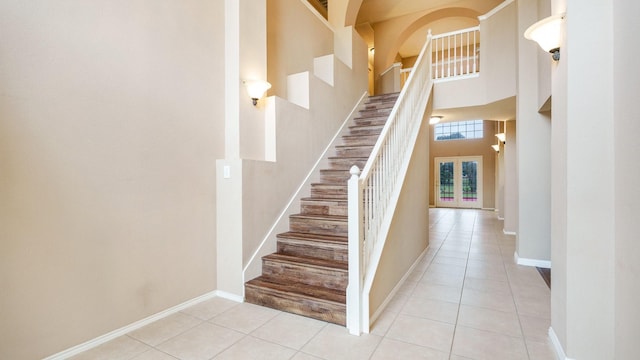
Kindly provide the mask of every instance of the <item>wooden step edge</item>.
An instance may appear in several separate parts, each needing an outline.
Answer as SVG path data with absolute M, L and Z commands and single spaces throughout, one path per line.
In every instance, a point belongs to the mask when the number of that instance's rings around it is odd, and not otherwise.
M 290 240 L 317 241 L 318 242 L 337 244 L 344 244 L 348 243 L 348 236 L 332 235 L 325 235 L 306 233 L 302 233 L 290 231 L 290 232 L 281 233 L 276 235 L 277 240 L 283 239 Z
M 290 218 L 303 219 L 317 220 L 340 221 L 347 221 L 348 217 L 347 215 L 332 215 L 310 214 L 304 214 L 300 213 L 298 214 L 294 214 L 290 215 Z
M 281 263 L 285 263 L 310 268 L 344 272 L 348 272 L 348 263 L 344 261 L 329 260 L 318 258 L 300 256 L 296 256 L 277 253 L 273 253 L 262 257 L 263 260 L 271 261 Z
M 253 287 L 259 289 L 266 289 L 269 291 L 282 294 L 286 296 L 291 296 L 291 295 L 313 301 L 319 301 L 329 303 L 340 306 L 346 306 L 346 291 L 336 290 L 310 285 L 303 285 L 295 283 L 283 283 L 269 277 L 263 275 L 245 283 L 245 286 Z

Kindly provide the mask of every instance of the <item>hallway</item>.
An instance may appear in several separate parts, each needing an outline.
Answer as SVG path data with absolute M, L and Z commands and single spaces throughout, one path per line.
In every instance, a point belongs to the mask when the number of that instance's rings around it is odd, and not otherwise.
M 245 303 L 239 304 L 218 297 L 204 302 L 74 357 L 74 359 L 283 359 L 303 360 L 316 359 L 449 359 L 453 360 L 508 359 L 555 360 L 547 335 L 550 320 L 549 289 L 535 268 L 514 265 L 515 236 L 502 235 L 502 224 L 494 212 L 475 210 L 430 209 L 430 248 L 402 287 L 373 326 L 370 334 L 357 337 L 349 335 L 343 327 Z

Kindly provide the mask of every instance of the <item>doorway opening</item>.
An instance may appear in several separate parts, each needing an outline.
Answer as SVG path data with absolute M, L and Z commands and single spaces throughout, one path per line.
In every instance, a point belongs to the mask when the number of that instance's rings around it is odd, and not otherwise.
M 482 208 L 483 201 L 482 192 L 482 156 L 463 156 L 461 157 L 437 157 L 434 159 L 435 163 L 435 194 L 437 207 L 466 208 Z

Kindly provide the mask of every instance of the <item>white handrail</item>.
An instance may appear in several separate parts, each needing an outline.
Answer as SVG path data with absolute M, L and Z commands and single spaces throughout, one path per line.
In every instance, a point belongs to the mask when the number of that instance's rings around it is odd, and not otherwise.
M 392 211 L 396 206 L 402 181 L 405 175 L 409 157 L 422 121 L 433 83 L 431 61 L 431 31 L 410 75 L 398 98 L 362 172 L 355 165 L 351 169 L 351 178 L 348 183 L 349 273 L 349 284 L 347 290 L 347 327 L 352 334 L 358 334 L 369 329 L 369 315 L 368 300 L 364 284 L 372 280 L 391 221 Z

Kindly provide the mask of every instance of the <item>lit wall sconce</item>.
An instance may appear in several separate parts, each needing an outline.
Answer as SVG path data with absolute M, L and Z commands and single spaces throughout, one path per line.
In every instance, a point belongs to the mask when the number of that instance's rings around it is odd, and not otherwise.
M 443 117 L 441 116 L 432 116 L 429 121 L 429 124 L 432 125 L 439 123 Z
M 503 143 L 507 142 L 506 141 L 506 137 L 505 133 L 498 133 L 494 135 Z
M 492 145 L 490 146 L 492 147 L 494 151 L 499 152 L 500 146 L 497 144 Z
M 524 33 L 524 37 L 529 40 L 532 40 L 538 43 L 543 50 L 551 53 L 553 60 L 558 61 L 560 58 L 560 47 L 562 39 L 563 21 L 565 17 L 565 13 L 561 14 L 550 16 L 539 21 L 530 26 Z
M 254 106 L 256 106 L 259 99 L 263 97 L 266 91 L 271 88 L 271 84 L 265 81 L 259 80 L 244 80 L 243 83 L 245 86 L 249 95 L 252 100 Z

